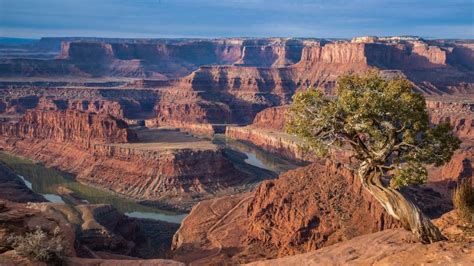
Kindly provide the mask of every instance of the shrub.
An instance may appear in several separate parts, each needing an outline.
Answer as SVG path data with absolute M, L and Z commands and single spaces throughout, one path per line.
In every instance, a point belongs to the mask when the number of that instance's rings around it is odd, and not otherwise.
M 470 223 L 474 223 L 474 189 L 471 184 L 471 178 L 466 178 L 460 182 L 460 183 L 454 191 L 453 196 L 453 203 L 457 214 L 459 218 L 466 222 Z
M 28 232 L 23 235 L 17 235 L 13 234 L 8 237 L 7 241 L 16 252 L 21 255 L 29 258 L 33 260 L 47 262 L 59 262 L 63 261 L 64 257 L 64 250 L 63 239 L 60 234 L 60 230 L 58 226 L 54 231 L 52 236 L 50 236 L 44 231 L 40 228 L 38 228 L 33 232 Z

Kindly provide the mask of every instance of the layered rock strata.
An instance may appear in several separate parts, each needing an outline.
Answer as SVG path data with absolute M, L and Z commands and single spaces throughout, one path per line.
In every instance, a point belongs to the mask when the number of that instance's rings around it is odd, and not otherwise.
M 208 141 L 196 139 L 180 133 L 144 130 L 137 133 L 129 129 L 123 121 L 107 116 L 75 111 L 51 111 L 37 110 L 28 112 L 17 123 L 5 122 L 0 125 L 0 146 L 8 152 L 43 162 L 46 166 L 55 167 L 75 175 L 79 181 L 114 191 L 135 199 L 149 202 L 166 200 L 170 208 L 187 209 L 201 197 L 209 197 L 222 189 L 232 193 L 232 187 L 242 185 L 249 181 L 249 177 L 235 169 L 233 165 L 224 155 L 222 149 Z
M 389 216 L 373 197 L 364 191 L 358 179 L 353 173 L 339 165 L 331 163 L 314 163 L 309 166 L 285 173 L 276 180 L 264 181 L 256 190 L 254 199 L 250 204 L 248 209 L 249 225 L 248 232 L 249 240 L 276 249 L 279 255 L 295 254 L 310 251 L 361 235 L 399 226 L 399 222 Z
M 231 39 L 209 40 L 147 40 L 67 39 L 58 60 L 8 60 L 0 63 L 0 74 L 6 77 L 43 75 L 64 77 L 68 76 L 85 77 L 99 81 L 95 86 L 120 86 L 128 88 L 159 88 L 164 90 L 144 102 L 130 96 L 125 102 L 116 97 L 108 100 L 120 102 L 125 118 L 142 119 L 156 117 L 163 125 L 185 119 L 197 123 L 209 123 L 213 124 L 230 123 L 249 124 L 257 113 L 265 108 L 289 103 L 295 91 L 309 87 L 321 87 L 329 93 L 334 93 L 335 82 L 339 76 L 348 73 L 362 73 L 371 68 L 378 68 L 388 76 L 403 75 L 414 83 L 417 90 L 427 95 L 469 95 L 473 93 L 472 43 L 464 41 L 436 40 L 426 41 L 418 38 L 362 38 L 349 41 L 283 39 Z M 5 86 L 22 86 L 12 81 L 4 81 Z M 108 81 L 108 77 L 120 78 L 128 80 Z M 110 114 L 119 117 L 114 106 Z M 137 82 L 133 81 L 130 77 L 138 78 Z M 116 87 L 110 91 L 120 92 Z M 94 86 L 93 81 L 86 86 Z M 169 92 L 175 90 L 186 93 Z M 34 86 L 25 82 L 25 86 Z M 67 81 L 61 86 L 67 86 Z
M 253 193 L 204 201 L 197 205 L 183 222 L 173 241 L 174 259 L 189 263 L 218 263 L 223 261 L 239 263 L 310 251 L 364 234 L 399 226 L 398 222 L 391 218 L 376 201 L 363 191 L 359 181 L 348 171 L 334 164 L 317 162 L 308 166 L 289 171 L 282 175 L 277 180 L 264 181 Z
M 119 143 L 136 141 L 137 137 L 135 133 L 129 129 L 127 125 L 124 121 L 115 119 L 107 115 L 98 115 L 94 113 L 79 112 L 71 110 L 62 111 L 28 110 L 22 118 L 16 123 L 4 123 L 0 124 L 0 134 L 7 137 L 36 139 L 67 143 L 74 143 L 89 148 L 94 144 L 105 143 Z
M 251 126 L 242 127 L 232 126 L 226 126 L 225 136 L 237 140 L 248 141 L 255 145 L 260 147 L 269 152 L 289 159 L 305 161 L 312 160 L 309 156 L 304 154 L 300 148 L 301 141 L 294 137 L 282 132 L 262 129 Z

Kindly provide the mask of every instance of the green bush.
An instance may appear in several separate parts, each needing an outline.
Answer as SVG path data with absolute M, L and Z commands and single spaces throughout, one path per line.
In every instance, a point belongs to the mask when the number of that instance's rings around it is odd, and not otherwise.
M 9 236 L 7 240 L 10 245 L 18 254 L 29 258 L 36 261 L 49 262 L 62 262 L 64 259 L 64 250 L 63 239 L 60 234 L 60 230 L 58 226 L 54 231 L 52 236 L 49 235 L 44 231 L 40 228 L 38 228 L 33 232 L 28 232 L 23 235 L 17 235 L 13 234 Z

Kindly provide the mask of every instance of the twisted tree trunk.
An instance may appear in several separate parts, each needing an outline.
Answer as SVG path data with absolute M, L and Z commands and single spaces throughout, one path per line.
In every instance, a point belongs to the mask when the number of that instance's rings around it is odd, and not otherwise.
M 384 186 L 381 181 L 380 176 L 370 162 L 363 162 L 360 167 L 358 173 L 364 188 L 379 202 L 389 214 L 401 222 L 404 228 L 411 231 L 421 242 L 426 244 L 444 240 L 446 239 L 435 225 L 431 222 L 429 218 L 424 215 L 415 204 L 411 202 L 407 199 L 398 191 L 389 187 Z

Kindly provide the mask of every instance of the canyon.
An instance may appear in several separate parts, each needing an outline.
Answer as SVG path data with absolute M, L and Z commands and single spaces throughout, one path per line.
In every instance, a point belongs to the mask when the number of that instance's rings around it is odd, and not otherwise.
M 222 149 L 208 141 L 194 138 L 172 130 L 132 130 L 124 121 L 107 115 L 71 110 L 62 111 L 37 109 L 28 111 L 16 122 L 3 123 L 0 127 L 0 145 L 5 151 L 39 161 L 50 167 L 54 167 L 75 175 L 78 181 L 107 189 L 140 200 L 146 200 L 149 205 L 158 200 L 162 206 L 169 204 L 171 209 L 187 210 L 200 197 L 209 197 L 220 190 L 245 184 L 251 179 L 247 174 L 238 171 L 224 155 Z
M 401 250 L 396 250 L 391 237 L 395 228 L 400 228 L 400 223 L 389 216 L 377 202 L 362 189 L 359 179 L 349 170 L 330 161 L 318 161 L 307 166 L 286 172 L 274 180 L 263 181 L 253 193 L 224 197 L 201 202 L 194 207 L 175 235 L 173 241 L 173 259 L 193 264 L 212 264 L 226 262 L 236 264 L 242 264 L 254 261 L 264 261 L 269 259 L 282 257 L 290 263 L 299 264 L 291 261 L 303 256 L 290 256 L 297 254 L 311 255 L 311 251 L 320 252 L 365 237 L 381 238 L 374 242 L 389 246 L 387 250 L 388 254 L 399 252 L 416 247 L 412 242 L 402 238 L 398 240 L 406 246 Z M 417 188 L 417 192 L 410 191 L 409 194 L 416 195 L 416 202 L 425 213 L 430 213 L 433 218 L 450 210 L 449 203 L 441 194 L 429 188 Z M 446 252 L 451 257 L 462 248 L 466 252 L 459 257 L 466 262 L 472 260 L 472 256 L 466 255 L 474 248 L 471 242 L 464 244 L 454 243 L 456 247 Z M 342 252 L 340 256 L 330 256 L 335 253 L 323 253 L 314 259 L 350 260 L 351 256 L 338 249 L 333 252 Z M 373 260 L 378 261 L 376 248 L 369 253 Z M 457 227 L 453 223 L 445 227 Z M 363 245 L 363 240 L 356 245 Z
M 10 234 L 22 234 L 39 227 L 50 236 L 54 236 L 53 231 L 61 231 L 63 249 L 66 256 L 73 258 L 82 257 L 105 258 L 112 258 L 153 257 L 167 249 L 170 243 L 166 242 L 176 230 L 177 225 L 164 222 L 142 220 L 128 217 L 118 212 L 112 205 L 98 204 L 85 204 L 73 206 L 64 204 L 47 202 L 44 198 L 30 190 L 8 166 L 0 164 L 2 172 L 2 185 L 6 183 L 15 184 L 15 188 L 11 187 L 8 192 L 0 194 L 0 219 L 2 223 L 2 230 L 0 234 L 0 246 L 2 250 L 0 260 L 1 264 L 28 264 L 32 262 L 12 252 L 7 240 Z M 150 245 L 151 242 L 160 243 L 158 250 Z M 26 194 L 30 198 L 25 198 Z
M 28 175 L 21 179 L 17 169 L 6 163 L 13 158 L 5 157 L 0 162 L 0 217 L 5 225 L 0 238 L 4 239 L 8 232 L 20 233 L 44 222 L 49 232 L 57 225 L 64 231 L 68 241 L 67 251 L 68 263 L 72 265 L 119 263 L 126 265 L 136 263 L 161 265 L 204 264 L 299 264 L 303 261 L 312 264 L 380 263 L 395 264 L 408 259 L 421 263 L 429 262 L 428 251 L 438 254 L 432 259 L 442 263 L 473 264 L 471 229 L 453 218 L 451 194 L 459 182 L 473 176 L 474 44 L 471 40 L 426 40 L 415 37 L 363 37 L 350 40 L 281 38 L 169 39 L 44 38 L 28 46 L 22 46 L 14 53 L 0 45 L 0 146 L 2 153 L 30 160 L 32 164 L 62 172 L 75 182 L 131 201 L 139 206 L 189 213 L 180 224 L 133 217 L 119 205 L 88 203 L 84 195 L 66 186 L 56 184 L 53 191 L 63 202 L 52 203 L 44 194 L 32 191 L 25 184 L 33 174 L 23 161 L 19 164 Z M 432 123 L 450 122 L 454 132 L 463 142 L 451 161 L 440 167 L 430 167 L 427 184 L 402 190 L 438 225 L 450 240 L 439 244 L 421 245 L 365 191 L 353 172 L 330 158 L 322 159 L 303 153 L 300 148 L 301 140 L 285 132 L 285 114 L 294 94 L 311 86 L 333 96 L 337 78 L 348 73 L 359 74 L 377 68 L 385 78 L 405 76 L 425 98 Z M 9 248 L 1 246 L 0 261 L 30 263 Z M 245 145 L 265 154 L 267 160 L 259 159 L 259 153 L 236 149 L 237 145 Z M 378 244 L 373 248 L 361 249 L 370 241 Z
M 54 102 L 67 102 L 71 99 L 95 101 L 103 99 L 109 103 L 107 108 L 111 114 L 120 115 L 121 110 L 125 118 L 138 118 L 155 119 L 162 124 L 180 123 L 184 117 L 188 122 L 217 124 L 228 123 L 250 124 L 258 112 L 269 107 L 288 104 L 295 91 L 309 87 L 319 87 L 332 94 L 337 77 L 346 73 L 361 73 L 371 68 L 378 68 L 388 76 L 401 75 L 411 80 L 416 86 L 417 90 L 430 97 L 445 95 L 455 97 L 472 93 L 474 80 L 472 73 L 473 47 L 469 41 L 376 38 L 356 39 L 348 41 L 339 41 L 320 39 L 301 39 L 281 38 L 257 39 L 176 40 L 78 39 L 67 39 L 41 40 L 36 45 L 42 47 L 50 47 L 48 51 L 57 53 L 55 59 L 38 60 L 15 58 L 0 58 L 0 85 L 6 90 L 2 97 L 3 106 L 8 106 L 7 110 L 12 110 L 13 106 L 25 106 L 37 105 L 40 97 L 47 95 L 54 97 Z

